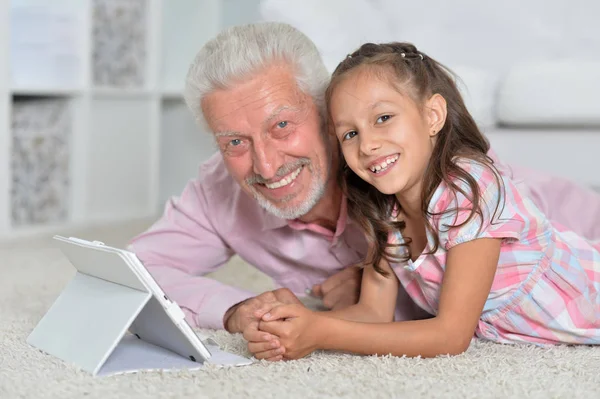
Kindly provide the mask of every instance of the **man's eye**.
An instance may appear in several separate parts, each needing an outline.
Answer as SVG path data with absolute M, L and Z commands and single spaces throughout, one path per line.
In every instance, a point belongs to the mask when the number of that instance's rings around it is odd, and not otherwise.
M 276 125 L 280 128 L 285 128 L 288 124 L 288 122 L 286 121 L 282 121 L 280 122 Z
M 350 131 L 343 136 L 343 140 L 348 140 L 352 138 L 358 134 L 356 131 Z
M 382 116 L 377 119 L 377 123 L 381 123 L 386 121 L 390 119 L 392 117 L 389 115 L 384 115 Z
M 234 139 L 230 141 L 230 145 L 235 146 L 237 146 L 241 144 L 241 140 L 239 139 Z

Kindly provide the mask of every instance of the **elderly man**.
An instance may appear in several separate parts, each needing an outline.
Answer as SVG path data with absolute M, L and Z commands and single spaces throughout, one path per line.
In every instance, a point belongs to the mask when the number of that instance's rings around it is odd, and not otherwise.
M 169 201 L 162 217 L 150 229 L 133 240 L 131 248 L 166 291 L 184 310 L 191 325 L 245 333 L 244 337 L 251 342 L 264 341 L 265 334 L 258 330 L 258 318 L 276 302 L 296 302 L 308 289 L 321 298 L 327 308 L 343 308 L 357 301 L 360 283 L 360 271 L 352 267 L 366 254 L 366 243 L 358 227 L 347 216 L 345 199 L 336 180 L 335 161 L 338 156 L 336 140 L 326 134 L 323 97 L 329 75 L 314 44 L 303 34 L 286 24 L 262 23 L 230 28 L 211 40 L 199 51 L 187 75 L 185 99 L 200 125 L 208 126 L 221 150 L 201 166 L 199 177 L 189 182 L 180 197 Z M 556 180 L 549 186 L 549 180 L 527 171 L 514 170 L 514 178 L 527 188 L 535 202 L 551 217 L 583 234 L 600 234 L 591 221 L 600 219 L 600 197 L 569 182 Z M 271 277 L 281 289 L 257 295 L 202 277 L 227 262 L 234 253 Z M 576 214 L 580 207 L 570 213 L 558 206 L 560 201 L 548 201 L 560 191 L 562 202 L 568 194 L 588 209 L 588 226 Z M 400 292 L 396 315 L 397 319 L 427 317 Z M 275 341 L 273 347 L 253 345 L 251 350 L 266 358 L 279 359 Z

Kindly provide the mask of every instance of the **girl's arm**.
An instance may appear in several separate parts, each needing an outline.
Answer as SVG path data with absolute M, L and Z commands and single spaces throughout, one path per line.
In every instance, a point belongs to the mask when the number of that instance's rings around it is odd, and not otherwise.
M 364 354 L 384 354 L 431 357 L 442 354 L 458 354 L 464 352 L 469 346 L 491 288 L 499 257 L 501 240 L 484 238 L 457 245 L 449 250 L 445 274 L 439 300 L 439 313 L 433 319 L 392 323 L 376 324 L 356 323 L 324 318 L 318 321 L 322 332 L 321 345 L 322 349 L 338 350 Z
M 282 344 L 286 348 L 284 357 L 291 359 L 301 357 L 317 349 L 344 351 L 362 354 L 397 355 L 432 357 L 442 354 L 458 354 L 464 352 L 469 346 L 491 288 L 496 269 L 500 251 L 500 239 L 481 238 L 465 243 L 457 245 L 449 250 L 444 278 L 439 301 L 438 315 L 432 319 L 401 322 L 379 323 L 364 323 L 327 317 L 292 305 L 275 308 L 269 315 L 265 315 L 264 330 L 278 336 Z M 268 322 L 284 318 L 288 320 L 281 322 Z
M 373 323 L 389 322 L 393 321 L 394 317 L 397 296 L 399 287 L 399 282 L 394 272 L 386 261 L 382 260 L 380 263 L 380 267 L 389 273 L 386 277 L 376 272 L 372 266 L 368 266 L 364 268 L 362 277 L 360 297 L 358 303 L 343 309 L 331 311 L 320 312 L 319 314 L 332 318 L 350 321 Z

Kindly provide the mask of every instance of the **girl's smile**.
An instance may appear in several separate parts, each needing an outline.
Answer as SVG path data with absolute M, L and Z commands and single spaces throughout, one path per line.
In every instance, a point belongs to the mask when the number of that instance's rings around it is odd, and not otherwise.
M 374 67 L 362 67 L 350 73 L 336 87 L 332 94 L 330 105 L 330 112 L 336 135 L 340 143 L 343 155 L 349 168 L 361 178 L 369 183 L 385 194 L 398 195 L 401 203 L 410 198 L 405 206 L 419 205 L 422 182 L 435 142 L 435 135 L 431 135 L 431 125 L 440 121 L 439 113 L 431 110 L 432 103 L 428 101 L 423 105 L 417 104 L 410 95 L 409 86 L 402 90 L 389 82 L 382 73 L 375 73 Z
M 388 173 L 395 165 L 401 154 L 392 154 L 392 155 L 381 157 L 370 163 L 368 168 L 376 177 L 380 177 Z

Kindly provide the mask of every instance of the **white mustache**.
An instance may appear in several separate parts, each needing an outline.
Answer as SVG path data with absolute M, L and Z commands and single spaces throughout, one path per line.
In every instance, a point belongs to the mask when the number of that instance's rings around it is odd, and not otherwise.
M 298 160 L 281 166 L 276 173 L 276 176 L 281 177 L 286 176 L 286 175 L 304 165 L 310 165 L 311 163 L 310 158 L 300 158 Z M 245 179 L 248 185 L 269 183 L 271 179 L 266 179 L 260 175 L 256 174 Z

